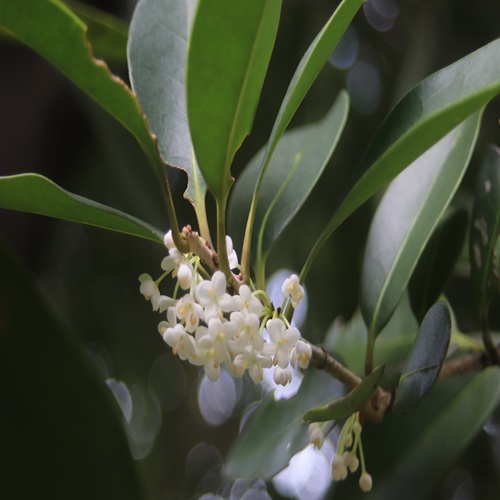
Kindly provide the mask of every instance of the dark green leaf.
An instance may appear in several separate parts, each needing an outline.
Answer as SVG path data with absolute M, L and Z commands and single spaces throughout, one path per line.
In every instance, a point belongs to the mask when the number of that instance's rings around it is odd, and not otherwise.
M 214 0 L 200 0 L 196 14 L 189 44 L 187 78 L 187 106 L 190 130 L 196 158 L 208 186 L 216 198 L 221 199 L 226 197 L 231 184 L 230 168 L 234 155 L 251 128 L 265 75 L 273 47 L 279 20 L 281 0 Z
M 500 150 L 492 145 L 488 150 L 480 172 L 476 188 L 469 234 L 469 249 L 471 268 L 471 275 L 475 293 L 478 301 L 481 315 L 485 316 L 495 293 L 499 290 L 500 284 L 500 170 Z
M 159 149 L 163 159 L 168 164 L 185 170 L 189 177 L 187 195 L 194 204 L 203 206 L 206 192 L 206 185 L 194 158 L 189 129 L 186 104 L 186 69 L 189 33 L 198 0 L 139 0 L 131 21 L 128 54 L 131 84 L 149 121 L 151 131 L 157 136 Z
M 438 299 L 461 254 L 467 232 L 468 214 L 465 209 L 457 209 L 450 212 L 440 223 L 432 235 L 418 261 L 408 286 L 411 307 L 418 321 L 422 321 L 426 312 Z
M 361 383 L 345 396 L 332 401 L 326 404 L 314 407 L 306 412 L 303 417 L 304 421 L 309 423 L 314 422 L 321 422 L 344 419 L 348 417 L 353 413 L 360 410 L 371 398 L 384 373 L 385 365 L 381 365 L 373 370 L 368 376 L 363 379 Z
M 291 457 L 309 442 L 308 427 L 302 420 L 303 413 L 309 408 L 322 402 L 342 395 L 343 386 L 325 373 L 318 370 L 307 372 L 297 394 L 289 399 L 275 400 L 272 394 L 265 398 L 255 411 L 232 446 L 225 462 L 225 473 L 230 476 L 241 477 L 248 477 L 258 474 L 266 478 L 272 477 L 287 465 Z
M 2 452 L 9 463 L 2 478 L 2 497 L 7 498 L 65 498 L 78 499 L 103 498 L 144 499 L 137 471 L 129 449 L 122 422 L 122 415 L 110 391 L 99 377 L 74 336 L 53 312 L 34 285 L 33 278 L 29 277 L 24 268 L 0 240 L 0 387 L 2 402 L 0 421 L 2 432 Z
M 86 26 L 80 19 L 58 0 L 24 0 L 20 2 L 13 2 L 9 0 L 0 0 L 0 26 L 4 26 L 23 42 L 37 51 L 90 96 L 108 112 L 124 125 L 136 138 L 161 177 L 164 177 L 164 168 L 156 149 L 156 143 L 150 134 L 147 124 L 135 96 L 122 80 L 112 75 L 106 65 L 92 56 L 91 47 L 86 38 Z
M 371 144 L 359 168 L 355 174 L 351 185 L 321 237 L 321 243 L 356 209 L 396 176 L 408 165 L 467 117 L 482 107 L 500 92 L 500 40 L 496 40 L 451 65 L 441 70 L 422 81 L 401 100 L 387 118 Z
M 278 145 L 267 170 L 259 197 L 254 228 L 257 238 L 253 238 L 254 246 L 252 254 L 261 263 L 265 260 L 273 244 L 303 204 L 319 179 L 335 148 L 347 119 L 348 109 L 348 94 L 342 91 L 329 112 L 320 122 L 291 130 L 285 133 Z M 234 187 L 229 208 L 229 221 L 230 233 L 237 244 L 242 242 L 245 228 L 240 222 L 247 217 L 256 182 L 259 175 L 265 151 L 264 147 L 251 161 L 237 181 Z
M 347 29 L 362 4 L 365 0 L 343 0 L 339 6 L 309 47 L 296 70 L 280 108 L 267 148 L 265 162 L 270 159 L 278 142 L 303 99 L 327 61 L 342 36 Z
M 416 263 L 441 215 L 451 200 L 462 179 L 469 161 L 477 136 L 480 118 L 480 113 L 476 113 L 461 124 L 420 157 L 391 184 L 378 207 L 370 228 L 363 264 L 361 288 L 361 309 L 368 328 L 370 338 L 374 339 L 388 320 L 396 307 L 408 283 Z
M 398 387 L 393 409 L 396 414 L 406 413 L 414 409 L 420 401 L 431 389 L 437 378 L 448 349 L 451 332 L 451 321 L 450 312 L 446 303 L 438 302 L 429 309 L 422 323 L 416 338 L 415 343 L 403 369 Z
M 163 233 L 147 223 L 127 214 L 64 190 L 45 177 L 35 174 L 22 174 L 8 177 L 0 177 L 0 207 L 8 209 L 33 213 L 91 225 L 151 240 L 163 244 Z
M 109 63 L 126 64 L 127 60 L 127 56 L 126 52 L 128 33 L 128 26 L 124 21 L 108 13 L 84 3 L 74 0 L 66 2 L 73 12 L 75 12 L 85 24 L 88 30 L 87 35 L 92 47 L 93 55 L 97 58 L 101 58 Z
M 411 500 L 429 498 L 428 494 L 435 481 L 460 455 L 486 422 L 495 408 L 500 402 L 500 370 L 496 368 L 488 368 L 480 373 L 454 377 L 439 382 L 436 386 L 413 412 L 405 416 L 387 415 L 380 424 L 363 426 L 363 445 L 367 469 L 374 477 L 374 488 L 370 493 L 361 495 L 368 500 L 404 499 Z M 339 498 L 360 498 L 358 476 L 336 485 Z
M 422 491 L 424 485 L 430 485 L 430 480 L 463 450 L 473 437 L 482 427 L 500 401 L 500 372 L 494 368 L 490 368 L 475 376 L 470 383 L 466 385 L 459 395 L 446 409 L 433 419 L 408 450 L 401 456 L 395 469 L 391 475 L 392 480 L 381 484 L 381 498 L 398 498 L 405 491 Z

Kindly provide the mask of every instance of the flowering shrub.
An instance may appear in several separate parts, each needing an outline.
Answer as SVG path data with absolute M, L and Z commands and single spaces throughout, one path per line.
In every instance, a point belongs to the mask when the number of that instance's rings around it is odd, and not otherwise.
M 341 90 L 321 121 L 289 129 L 292 118 L 359 10 L 364 0 L 343 0 L 310 45 L 299 64 L 282 101 L 268 140 L 235 181 L 232 170 L 235 156 L 251 129 L 278 30 L 282 0 L 139 0 L 132 18 L 126 47 L 131 87 L 111 74 L 106 64 L 94 57 L 84 22 L 59 0 L 0 1 L 0 25 L 48 59 L 128 129 L 137 140 L 158 176 L 170 229 L 159 229 L 133 216 L 69 192 L 37 173 L 0 177 L 0 206 L 87 224 L 149 240 L 166 248 L 159 277 L 144 273 L 139 276 L 139 291 L 160 316 L 158 331 L 174 357 L 200 368 L 211 382 L 220 383 L 225 373 L 260 385 L 269 369 L 276 386 L 286 387 L 304 377 L 300 390 L 286 401 L 264 398 L 233 442 L 222 470 L 235 489 L 240 478 L 275 478 L 310 443 L 317 449 L 334 448 L 329 459 L 334 490 L 352 496 L 352 475 L 357 493 L 373 493 L 373 498 L 407 498 L 426 494 L 432 478 L 458 455 L 492 415 L 500 400 L 499 349 L 489 323 L 489 310 L 499 291 L 500 193 L 500 152 L 494 145 L 485 153 L 470 211 L 452 208 L 452 202 L 466 172 L 476 144 L 484 107 L 500 93 L 500 40 L 494 41 L 421 81 L 403 97 L 385 119 L 335 206 L 325 206 L 329 214 L 299 273 L 287 275 L 280 287 L 285 300 L 280 304 L 273 303 L 268 292 L 268 258 L 277 240 L 311 193 L 329 163 L 346 124 L 351 98 Z M 305 295 L 304 284 L 326 241 L 351 214 L 388 183 L 370 226 L 361 271 L 359 312 L 344 326 L 334 323 L 320 347 L 304 338 L 292 319 Z M 468 229 L 470 274 L 481 325 L 480 340 L 459 331 L 442 290 L 462 251 Z M 194 209 L 189 225 L 180 226 L 167 172 L 182 169 L 188 180 L 184 196 Z M 378 461 L 376 439 L 382 439 L 389 451 Z M 213 221 L 205 205 L 210 195 L 216 211 Z M 326 374 L 337 383 L 335 391 L 319 377 Z M 136 486 L 123 489 L 132 498 L 141 497 Z M 164 279 L 174 284 L 172 296 L 166 295 Z M 114 425 L 116 418 L 111 408 L 104 418 Z M 13 273 L 5 289 L 15 286 L 17 275 Z M 113 31 L 102 19 L 99 26 L 107 33 Z M 116 452 L 126 462 L 129 454 Z M 264 495 L 265 486 L 254 487 Z

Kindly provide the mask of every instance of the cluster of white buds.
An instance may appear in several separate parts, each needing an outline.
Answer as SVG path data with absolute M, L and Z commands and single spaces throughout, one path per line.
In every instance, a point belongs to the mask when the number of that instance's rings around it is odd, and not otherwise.
M 311 346 L 301 338 L 300 332 L 290 325 L 283 312 L 289 302 L 295 308 L 305 294 L 297 276 L 293 275 L 284 282 L 282 289 L 286 299 L 281 309 L 275 310 L 264 290 L 253 290 L 243 283 L 233 295 L 228 294 L 226 277 L 222 271 L 216 271 L 210 278 L 202 266 L 199 257 L 193 254 L 184 254 L 177 250 L 170 232 L 165 235 L 165 244 L 169 252 L 160 265 L 165 272 L 155 281 L 149 274 L 143 274 L 139 277 L 140 291 L 151 303 L 154 311 L 166 312 L 166 320 L 159 322 L 158 329 L 164 340 L 180 358 L 198 366 L 203 366 L 206 374 L 210 380 L 215 381 L 219 378 L 221 366 L 225 364 L 234 376 L 240 377 L 247 371 L 256 384 L 263 380 L 263 369 L 274 367 L 273 377 L 276 384 L 287 385 L 292 379 L 291 367 L 307 368 L 312 353 Z M 159 286 L 162 280 L 170 274 L 178 281 L 172 298 L 160 293 Z M 231 239 L 226 235 L 226 243 L 230 265 L 233 270 L 238 267 L 238 260 Z M 264 327 L 269 335 L 267 340 L 263 335 Z M 179 288 L 186 292 L 180 297 Z
M 346 479 L 348 472 L 355 473 L 361 463 L 361 474 L 359 480 L 359 487 L 364 492 L 369 492 L 372 488 L 372 476 L 366 472 L 364 457 L 361 440 L 362 425 L 359 421 L 359 412 L 356 412 L 347 419 L 341 431 L 336 453 L 332 462 L 332 477 L 334 481 L 338 481 Z

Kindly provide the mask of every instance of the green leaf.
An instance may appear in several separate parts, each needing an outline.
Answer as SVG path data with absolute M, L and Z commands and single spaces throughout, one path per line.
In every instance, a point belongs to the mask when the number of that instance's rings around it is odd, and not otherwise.
M 308 408 L 330 399 L 341 396 L 343 391 L 343 386 L 325 373 L 315 369 L 306 373 L 298 393 L 289 399 L 274 400 L 273 394 L 268 395 L 257 408 L 243 428 L 241 433 L 233 444 L 225 461 L 225 473 L 230 476 L 237 477 L 250 477 L 258 473 L 265 478 L 272 477 L 286 466 L 293 455 L 300 450 L 309 442 L 308 427 L 302 420 L 302 415 Z
M 131 21 L 128 48 L 128 55 L 131 84 L 148 119 L 152 133 L 156 135 L 161 156 L 167 164 L 185 170 L 188 176 L 188 188 L 185 194 L 195 206 L 203 206 L 206 192 L 206 185 L 194 157 L 188 123 L 186 103 L 186 71 L 189 33 L 198 0 L 140 0 L 137 4 Z
M 73 499 L 114 498 L 133 500 L 144 498 L 138 475 L 123 428 L 123 417 L 110 391 L 97 373 L 74 335 L 48 305 L 34 285 L 34 280 L 0 238 L 0 312 L 0 390 L 3 402 L 0 423 L 2 430 L 2 452 L 8 459 L 7 471 L 2 478 L 2 495 L 6 498 L 69 498 Z
M 20 40 L 42 55 L 128 129 L 138 141 L 162 180 L 164 176 L 164 167 L 157 152 L 156 143 L 150 133 L 146 122 L 135 96 L 125 83 L 111 73 L 105 64 L 92 56 L 91 48 L 86 36 L 86 26 L 80 19 L 58 0 L 24 0 L 20 2 L 13 2 L 9 0 L 0 0 L 0 25 L 8 29 Z
M 393 179 L 408 165 L 471 114 L 481 108 L 500 92 L 500 38 L 422 81 L 400 101 L 386 119 L 370 146 L 345 195 L 321 237 L 320 244 L 325 241 L 338 226 L 353 212 L 377 191 Z
M 280 139 L 297 109 L 331 55 L 336 46 L 361 6 L 365 0 L 343 0 L 320 32 L 313 41 L 301 60 L 290 83 L 274 124 L 267 147 L 263 165 L 262 176 L 264 176 L 267 166 Z
M 250 248 L 250 242 L 253 236 L 253 227 L 257 202 L 267 169 L 279 141 L 297 109 L 331 55 L 334 49 L 364 1 L 365 0 L 343 0 L 320 32 L 313 41 L 301 60 L 290 83 L 274 124 L 263 158 L 259 177 L 254 192 L 245 235 L 245 241 L 242 256 L 242 269 L 244 276 L 250 263 L 246 257 Z
M 372 222 L 369 234 L 363 264 L 361 286 L 361 309 L 372 341 L 389 319 L 400 299 L 408 283 L 416 263 L 441 215 L 451 200 L 466 170 L 477 136 L 481 114 L 477 113 L 461 124 L 420 157 L 391 184 L 379 205 Z
M 187 78 L 187 105 L 189 124 L 196 158 L 209 188 L 217 199 L 225 198 L 231 185 L 230 167 L 234 156 L 245 137 L 250 131 L 276 35 L 280 12 L 281 0 L 214 0 L 200 0 L 196 14 L 189 44 Z
M 500 287 L 500 160 L 500 150 L 492 145 L 487 151 L 479 176 L 476 187 L 469 234 L 469 249 L 471 268 L 471 276 L 481 315 L 485 316 L 493 297 Z
M 443 411 L 434 414 L 434 418 L 427 420 L 425 428 L 419 433 L 414 432 L 415 440 L 400 456 L 388 480 L 381 482 L 380 486 L 374 490 L 374 498 L 422 498 L 426 488 L 430 487 L 437 474 L 441 471 L 463 450 L 485 423 L 495 408 L 500 402 L 500 371 L 496 368 L 488 368 L 474 377 L 450 403 Z M 410 496 L 407 492 L 413 492 Z
M 163 244 L 163 232 L 144 222 L 132 216 L 93 201 L 71 193 L 61 188 L 45 177 L 35 174 L 23 174 L 7 177 L 0 177 L 0 207 L 8 209 L 33 213 L 86 224 L 103 228 L 147 239 Z
M 468 214 L 465 208 L 450 211 L 440 223 L 432 235 L 419 259 L 409 283 L 408 288 L 411 306 L 417 321 L 422 322 L 426 312 L 438 299 L 461 254 L 467 232 L 468 220 Z
M 92 47 L 93 55 L 97 58 L 101 58 L 110 63 L 126 64 L 127 58 L 126 52 L 128 33 L 128 26 L 124 21 L 108 13 L 78 1 L 71 0 L 66 2 L 70 8 L 85 24 L 88 30 L 87 35 Z
M 402 371 L 393 408 L 394 413 L 399 414 L 406 413 L 414 409 L 433 386 L 438 376 L 449 345 L 451 330 L 451 318 L 449 308 L 445 302 L 438 302 L 429 309 L 424 318 L 416 338 L 415 343 Z
M 306 423 L 317 422 L 321 422 L 344 419 L 348 417 L 353 413 L 360 410 L 371 398 L 384 373 L 385 365 L 381 365 L 373 370 L 368 376 L 363 379 L 361 383 L 345 396 L 334 400 L 324 405 L 317 406 L 309 410 L 304 414 L 303 419 Z
M 327 114 L 321 121 L 285 132 L 269 164 L 259 196 L 254 229 L 259 238 L 252 238 L 255 245 L 252 254 L 259 262 L 264 262 L 273 244 L 303 204 L 319 179 L 337 144 L 347 119 L 349 101 L 347 93 L 342 91 Z M 241 223 L 248 214 L 255 185 L 261 169 L 265 148 L 263 148 L 251 161 L 237 181 L 233 189 L 229 207 L 229 223 L 230 233 L 237 244 L 243 241 L 244 227 Z

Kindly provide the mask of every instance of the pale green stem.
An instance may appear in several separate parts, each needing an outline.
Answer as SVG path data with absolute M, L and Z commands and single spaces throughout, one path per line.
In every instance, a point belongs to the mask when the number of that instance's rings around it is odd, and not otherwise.
M 179 251 L 183 253 L 189 253 L 189 247 L 187 242 L 182 236 L 180 231 L 174 206 L 173 201 L 170 190 L 167 175 L 165 171 L 164 178 L 164 197 L 166 204 L 169 220 L 171 228 L 173 241 Z
M 226 214 L 227 196 L 222 196 L 216 200 L 217 212 L 217 251 L 219 262 L 219 268 L 225 275 L 228 282 L 231 282 L 233 277 L 230 269 L 228 255 L 227 256 L 226 237 Z
M 213 244 L 211 238 L 210 230 L 207 217 L 205 201 L 201 204 L 197 203 L 194 204 L 195 213 L 197 218 L 199 231 L 202 238 L 213 248 Z

